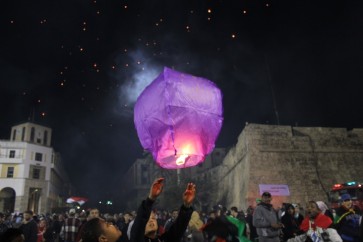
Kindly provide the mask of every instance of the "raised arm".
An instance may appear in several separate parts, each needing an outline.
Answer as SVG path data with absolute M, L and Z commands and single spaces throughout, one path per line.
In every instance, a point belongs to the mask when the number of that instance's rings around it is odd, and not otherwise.
M 192 204 L 195 198 L 196 190 L 196 186 L 192 183 L 188 183 L 187 187 L 184 193 L 183 194 L 183 204 L 180 209 L 178 216 L 176 220 L 172 225 L 168 231 L 162 235 L 162 239 L 166 241 L 180 241 L 183 235 L 186 230 L 192 214 L 194 209 L 193 210 Z
M 158 178 L 152 183 L 148 197 L 144 200 L 142 202 L 139 207 L 137 211 L 137 215 L 134 222 L 133 226 L 132 226 L 130 242 L 140 242 L 144 241 L 145 228 L 148 221 L 149 220 L 153 204 L 156 199 L 161 193 L 163 189 L 163 185 L 164 178 Z

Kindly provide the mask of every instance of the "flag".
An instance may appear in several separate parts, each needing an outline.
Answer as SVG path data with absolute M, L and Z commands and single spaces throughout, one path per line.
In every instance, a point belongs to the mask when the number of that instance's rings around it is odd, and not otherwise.
M 67 199 L 66 202 L 69 203 L 77 203 L 81 206 L 88 201 L 88 199 L 83 197 L 71 197 Z

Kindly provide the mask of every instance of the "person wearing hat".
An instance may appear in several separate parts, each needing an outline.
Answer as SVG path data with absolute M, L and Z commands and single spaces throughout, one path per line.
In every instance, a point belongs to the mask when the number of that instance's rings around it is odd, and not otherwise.
M 272 198 L 270 192 L 263 192 L 261 199 L 261 202 L 256 208 L 253 215 L 253 224 L 256 228 L 259 238 L 259 242 L 280 242 L 280 229 L 283 228 L 283 224 L 278 221 L 277 214 L 273 207 L 271 203 Z
M 360 227 L 359 229 L 361 217 L 353 208 L 351 196 L 347 193 L 341 195 L 340 202 L 341 200 L 341 205 L 336 211 L 336 216 L 334 220 L 334 226 L 343 240 L 345 242 L 359 242 L 363 241 L 363 239 L 360 234 Z

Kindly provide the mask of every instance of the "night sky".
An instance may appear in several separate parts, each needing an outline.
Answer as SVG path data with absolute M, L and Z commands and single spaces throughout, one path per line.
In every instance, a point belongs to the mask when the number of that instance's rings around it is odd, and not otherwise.
M 0 101 L 2 109 L 0 119 L 0 139 L 9 139 L 11 126 L 29 120 L 51 127 L 53 131 L 52 147 L 60 153 L 71 180 L 79 189 L 81 195 L 100 200 L 118 196 L 122 188 L 121 180 L 129 167 L 143 152 L 133 122 L 133 105 L 138 95 L 166 66 L 179 71 L 206 78 L 216 83 L 223 93 L 224 115 L 224 124 L 216 145 L 221 148 L 234 146 L 246 122 L 269 124 L 358 128 L 363 128 L 363 1 L 241 0 L 101 0 L 42 0 L 34 1 L 2 0 L 0 10 Z

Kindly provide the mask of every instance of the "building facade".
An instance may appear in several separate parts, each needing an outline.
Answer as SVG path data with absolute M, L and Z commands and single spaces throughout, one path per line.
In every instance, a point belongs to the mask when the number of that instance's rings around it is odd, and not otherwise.
M 224 149 L 215 149 L 201 166 L 178 170 L 167 170 L 157 167 L 150 156 L 136 161 L 128 172 L 130 197 L 137 195 L 136 201 L 132 201 L 129 205 L 133 206 L 146 197 L 152 180 L 159 176 L 166 177 L 166 186 L 160 201 L 165 208 L 170 208 L 170 204 L 178 205 L 181 195 L 186 183 L 190 181 L 195 182 L 197 186 L 197 208 L 207 210 L 217 204 L 221 204 L 227 207 L 236 206 L 242 209 L 256 205 L 256 198 L 259 198 L 264 190 L 269 190 L 273 196 L 272 204 L 277 208 L 284 203 L 298 203 L 304 206 L 308 200 L 328 201 L 328 193 L 334 184 L 350 181 L 363 182 L 363 129 L 356 129 L 312 127 L 298 127 L 255 124 L 246 124 L 238 139 L 236 145 L 228 150 Z M 215 154 L 222 154 L 214 161 Z
M 26 122 L 12 127 L 11 131 L 10 140 L 0 140 L 0 210 L 7 213 L 18 212 L 22 212 L 26 210 L 33 210 L 36 214 L 51 212 L 58 208 L 65 207 L 65 202 L 66 198 L 71 192 L 71 186 L 67 175 L 63 168 L 60 155 L 51 147 L 51 141 L 52 129 L 41 125 L 30 122 Z

